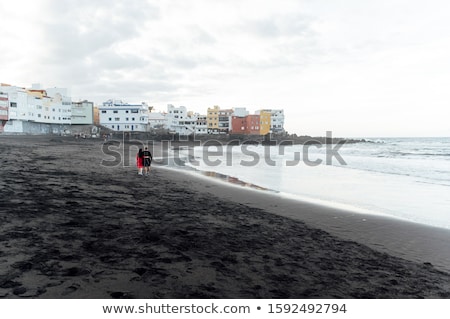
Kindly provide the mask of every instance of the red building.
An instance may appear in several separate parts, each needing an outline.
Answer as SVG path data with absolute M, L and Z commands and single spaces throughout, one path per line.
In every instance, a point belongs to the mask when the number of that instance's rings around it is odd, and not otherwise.
M 243 117 L 232 116 L 232 124 L 231 133 L 234 134 L 245 134 L 246 126 L 246 119 L 247 118 Z
M 234 116 L 232 118 L 232 134 L 260 135 L 260 115 L 248 115 L 244 117 L 240 117 Z

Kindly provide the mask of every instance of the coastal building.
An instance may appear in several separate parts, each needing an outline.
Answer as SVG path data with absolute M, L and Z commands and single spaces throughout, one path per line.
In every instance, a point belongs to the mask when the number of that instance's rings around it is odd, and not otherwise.
M 148 125 L 149 106 L 144 101 L 140 104 L 132 104 L 126 103 L 120 100 L 114 100 L 110 99 L 99 106 L 99 112 L 100 124 L 114 131 L 132 131 L 143 132 L 147 131 Z
M 82 125 L 92 125 L 94 122 L 94 111 L 93 102 L 90 102 L 86 100 L 82 101 L 76 102 L 72 102 L 71 115 L 71 123 L 77 125 L 77 124 Z
M 232 116 L 232 126 L 231 133 L 234 134 L 245 134 L 246 128 L 246 117 L 236 116 Z
M 285 132 L 284 127 L 284 110 L 282 109 L 272 109 L 266 111 L 270 111 L 271 115 L 271 129 L 272 133 L 277 134 L 283 133 Z
M 68 95 L 66 88 L 60 88 L 42 89 L 39 84 L 33 84 L 31 89 L 23 88 L 6 84 L 1 84 L 0 91 L 8 96 L 8 101 L 9 105 L 7 122 L 3 126 L 3 132 L 7 133 L 22 134 L 48 134 L 50 133 L 57 134 L 67 130 L 70 126 L 71 122 L 71 99 Z
M 231 122 L 230 133 L 235 134 L 247 134 L 247 121 L 246 117 L 250 114 L 249 113 L 246 109 L 247 108 L 239 107 L 233 109 L 233 113 L 230 119 Z
M 231 133 L 234 134 L 258 135 L 260 135 L 260 115 L 256 114 L 252 115 L 246 115 L 245 117 L 235 116 L 232 117 L 232 128 Z
M 260 133 L 260 115 L 256 114 L 251 114 L 253 115 L 248 115 L 244 118 L 246 118 L 246 129 L 245 133 L 249 135 L 259 135 Z
M 197 113 L 197 122 L 195 128 L 195 134 L 203 135 L 208 133 L 207 118 L 207 116 L 205 115 L 198 115 Z
M 197 121 L 196 115 L 192 114 L 188 115 L 187 109 L 184 106 L 176 107 L 171 104 L 170 103 L 167 107 L 166 121 L 167 129 L 172 132 L 181 135 L 190 135 L 195 133 L 195 128 Z
M 18 133 L 23 133 L 23 122 L 28 120 L 27 114 L 28 108 L 28 99 L 26 89 L 6 84 L 1 84 L 1 89 L 2 93 L 8 96 L 9 109 L 8 110 L 8 118 L 3 128 L 3 132 Z
M 218 134 L 219 130 L 219 112 L 220 108 L 217 105 L 212 108 L 208 108 L 207 111 L 207 118 L 208 134 Z
M 219 109 L 218 116 L 219 114 L 218 123 L 218 130 L 219 134 L 227 134 L 231 131 L 232 123 L 232 116 L 234 112 L 232 109 Z
M 246 110 L 247 109 L 242 107 L 238 107 L 233 109 L 233 116 L 242 117 L 244 117 L 248 115 L 250 113 Z
M 231 131 L 232 125 L 232 117 L 234 114 L 234 109 L 222 109 L 217 105 L 212 108 L 208 108 L 207 113 L 207 130 L 208 134 L 227 134 Z
M 93 102 L 85 100 L 73 103 L 67 88 L 42 88 L 40 84 L 33 84 L 31 88 L 25 88 L 1 83 L 0 88 L 0 132 L 24 134 L 48 134 L 69 133 L 72 125 L 79 125 L 73 129 L 79 130 L 84 125 L 102 125 L 114 131 L 131 131 L 144 132 L 150 129 L 164 128 L 181 135 L 202 134 L 252 134 L 265 135 L 269 133 L 284 133 L 284 111 L 280 109 L 261 109 L 251 116 L 245 108 L 222 109 L 217 105 L 207 109 L 206 115 L 190 112 L 184 106 L 176 107 L 170 104 L 167 107 L 167 112 L 151 112 L 153 108 L 145 103 L 131 104 L 118 100 L 109 100 L 95 108 Z M 93 127 L 90 132 L 95 132 Z
M 260 110 L 256 112 L 260 117 L 260 135 L 265 135 L 271 132 L 271 111 L 269 110 Z
M 100 118 L 98 106 L 94 106 L 93 111 L 93 119 L 94 125 L 100 125 Z
M 8 113 L 9 105 L 8 96 L 7 94 L 0 91 L 0 133 L 2 133 L 6 124 L 8 120 Z
M 158 112 L 150 112 L 148 116 L 148 119 L 149 127 L 154 129 L 158 129 L 163 128 L 167 126 L 166 123 L 167 122 L 166 117 L 166 113 Z

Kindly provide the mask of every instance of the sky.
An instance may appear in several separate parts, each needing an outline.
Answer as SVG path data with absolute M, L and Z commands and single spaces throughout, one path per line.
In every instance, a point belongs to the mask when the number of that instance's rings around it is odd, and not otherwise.
M 30 88 L 32 83 L 41 83 L 43 87 L 64 87 L 69 89 L 73 100 L 89 100 L 99 104 L 109 99 L 120 99 L 130 103 L 146 102 L 157 110 L 166 110 L 167 104 L 182 105 L 193 111 L 205 114 L 208 107 L 218 105 L 222 108 L 245 107 L 252 113 L 261 108 L 283 108 L 285 113 L 285 130 L 301 135 L 324 136 L 327 130 L 340 137 L 357 137 L 450 136 L 450 2 L 443 0 L 418 1 L 414 0 L 265 0 L 228 0 L 224 1 L 190 0 L 14 0 L 0 0 L 1 19 L 0 82 Z

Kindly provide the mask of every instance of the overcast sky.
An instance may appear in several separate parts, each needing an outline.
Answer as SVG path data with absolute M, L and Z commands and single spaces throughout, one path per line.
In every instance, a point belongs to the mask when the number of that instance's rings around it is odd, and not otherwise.
M 245 107 L 252 112 L 261 108 L 284 108 L 286 117 L 285 128 L 293 134 L 323 135 L 330 129 L 334 136 L 450 136 L 450 2 L 445 0 L 416 1 L 412 0 L 269 0 L 265 1 L 247 0 L 79 0 L 75 1 L 53 0 L 0 0 L 1 19 L 0 82 L 27 87 L 39 82 L 45 87 L 68 87 L 74 100 L 85 99 L 100 103 L 110 98 L 119 99 L 132 103 L 145 101 L 163 111 L 168 103 L 205 114 L 207 107 L 218 105 L 223 108 Z

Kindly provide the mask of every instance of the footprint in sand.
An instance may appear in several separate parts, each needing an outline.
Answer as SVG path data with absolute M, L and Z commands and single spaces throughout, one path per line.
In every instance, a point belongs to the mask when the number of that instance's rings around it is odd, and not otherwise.
M 80 285 L 78 284 L 72 284 L 72 285 L 66 288 L 62 293 L 63 296 L 65 296 L 73 293 L 79 289 L 80 287 Z
M 21 286 L 22 287 L 18 287 L 13 290 L 13 294 L 18 296 L 20 295 L 24 295 L 22 294 L 26 293 L 27 289 L 25 287 Z
M 131 293 L 124 292 L 111 292 L 110 295 L 112 298 L 117 299 L 130 299 L 134 297 L 130 294 Z

